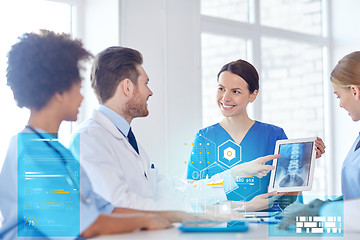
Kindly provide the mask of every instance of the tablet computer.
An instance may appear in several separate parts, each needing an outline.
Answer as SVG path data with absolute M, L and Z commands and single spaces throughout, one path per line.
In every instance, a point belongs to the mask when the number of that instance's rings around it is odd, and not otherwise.
M 299 139 L 278 140 L 276 143 L 275 153 L 282 156 L 278 159 L 273 159 L 273 165 L 275 168 L 271 173 L 269 187 L 268 191 L 288 192 L 305 191 L 311 190 L 312 186 L 316 155 L 315 148 L 315 138 L 303 138 Z
M 184 222 L 178 229 L 184 232 L 243 232 L 248 230 L 248 225 L 247 223 L 242 221 L 241 221 L 236 220 L 227 222 L 215 221 L 196 221 Z

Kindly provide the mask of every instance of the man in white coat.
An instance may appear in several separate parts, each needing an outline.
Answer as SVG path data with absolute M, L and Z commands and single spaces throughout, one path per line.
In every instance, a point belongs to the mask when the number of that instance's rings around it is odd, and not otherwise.
M 212 204 L 217 202 L 226 201 L 226 192 L 237 187 L 234 178 L 249 175 L 264 177 L 274 166 L 264 165 L 269 160 L 280 157 L 277 155 L 272 155 L 254 160 L 237 166 L 222 173 L 217 174 L 210 179 L 206 179 L 190 184 L 175 178 L 161 176 L 151 167 L 151 163 L 144 149 L 137 143 L 130 124 L 134 118 L 148 116 L 147 100 L 153 93 L 148 86 L 149 79 L 142 65 L 142 56 L 137 50 L 121 47 L 109 47 L 97 55 L 94 60 L 91 76 L 91 83 L 100 104 L 99 108 L 93 112 L 92 117 L 83 123 L 77 130 L 73 136 L 70 147 L 74 155 L 78 158 L 88 174 L 95 191 L 116 206 L 150 210 L 151 209 L 178 209 L 189 210 L 191 200 L 208 204 Z M 260 195 L 246 205 L 247 210 L 263 209 L 268 208 L 268 197 L 274 193 Z M 214 188 L 210 183 L 220 184 L 224 188 Z M 80 147 L 74 145 L 80 142 Z M 80 153 L 76 151 L 80 148 Z

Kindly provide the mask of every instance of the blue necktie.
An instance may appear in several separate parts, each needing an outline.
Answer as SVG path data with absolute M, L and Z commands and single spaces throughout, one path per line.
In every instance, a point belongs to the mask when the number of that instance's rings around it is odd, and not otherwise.
M 131 128 L 130 128 L 129 132 L 127 138 L 128 136 L 128 140 L 131 145 L 138 154 L 139 152 L 136 140 Z
M 355 151 L 360 148 L 360 139 L 356 146 L 354 151 Z

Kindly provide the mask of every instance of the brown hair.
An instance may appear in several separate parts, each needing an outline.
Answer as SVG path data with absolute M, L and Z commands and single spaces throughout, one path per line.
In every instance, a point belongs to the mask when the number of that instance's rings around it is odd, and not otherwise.
M 249 63 L 246 61 L 239 59 L 239 60 L 231 62 L 223 66 L 218 74 L 217 78 L 219 79 L 220 74 L 225 71 L 228 71 L 239 76 L 244 79 L 247 83 L 249 92 L 252 93 L 256 90 L 259 90 L 259 76 L 254 66 Z
M 136 85 L 139 74 L 137 70 L 137 65 L 141 65 L 143 61 L 141 53 L 136 50 L 117 46 L 106 48 L 96 56 L 92 66 L 91 79 L 91 84 L 100 103 L 104 103 L 114 95 L 116 88 L 121 81 L 127 78 L 129 79 Z
M 352 85 L 355 85 L 360 86 L 360 51 L 355 51 L 343 57 L 338 63 L 333 70 L 332 70 L 330 79 L 332 83 L 340 87 L 348 87 Z

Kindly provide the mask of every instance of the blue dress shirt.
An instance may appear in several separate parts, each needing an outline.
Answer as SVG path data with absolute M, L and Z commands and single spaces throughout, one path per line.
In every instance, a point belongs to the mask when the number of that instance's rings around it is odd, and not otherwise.
M 100 105 L 98 111 L 105 115 L 119 130 L 123 135 L 127 138 L 130 128 L 130 124 L 120 115 L 111 109 L 106 106 L 102 105 Z

